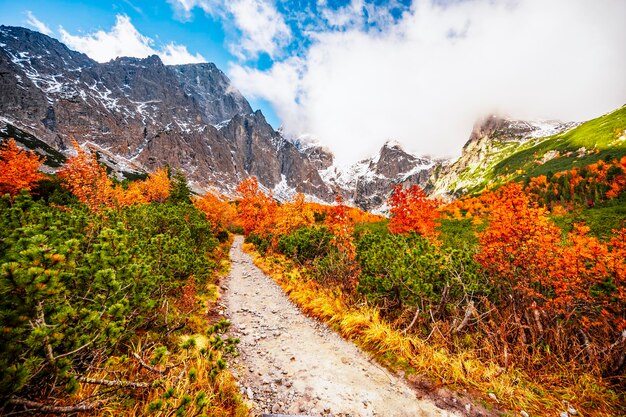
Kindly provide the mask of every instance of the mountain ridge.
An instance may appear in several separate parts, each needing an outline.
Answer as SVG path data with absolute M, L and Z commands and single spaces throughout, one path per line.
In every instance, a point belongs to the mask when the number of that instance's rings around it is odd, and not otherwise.
M 266 188 L 272 189 L 284 181 L 292 188 L 325 201 L 332 201 L 333 192 L 322 180 L 312 163 L 269 125 L 260 111 L 253 112 L 248 102 L 214 64 L 194 64 L 167 66 L 155 55 L 145 58 L 123 57 L 101 64 L 80 53 L 72 51 L 60 42 L 45 35 L 23 28 L 1 26 L 0 31 L 0 91 L 4 97 L 0 101 L 0 114 L 5 132 L 11 124 L 67 155 L 72 136 L 82 143 L 90 142 L 118 157 L 122 163 L 132 163 L 148 172 L 167 164 L 184 172 L 196 190 L 202 191 L 215 184 L 225 192 L 232 192 L 238 182 L 249 175 L 255 175 Z
M 25 28 L 0 25 L 0 137 L 15 136 L 26 146 L 39 151 L 50 161 L 47 171 L 54 172 L 71 152 L 71 138 L 95 150 L 120 179 L 137 177 L 167 164 L 184 172 L 196 192 L 216 189 L 233 197 L 237 184 L 249 175 L 256 176 L 262 188 L 280 200 L 291 199 L 296 192 L 302 192 L 312 200 L 329 203 L 339 194 L 347 202 L 365 210 L 382 213 L 387 210 L 386 202 L 394 185 L 419 185 L 432 196 L 451 199 L 506 179 L 523 178 L 523 171 L 535 172 L 540 165 L 558 166 L 563 156 L 576 155 L 592 159 L 591 148 L 605 153 L 612 132 L 603 132 L 601 148 L 578 137 L 577 129 L 585 129 L 592 121 L 581 124 L 552 121 L 526 121 L 491 115 L 477 121 L 458 158 L 450 160 L 414 155 L 394 141 L 386 141 L 377 153 L 348 167 L 337 166 L 331 150 L 311 140 L 288 138 L 268 124 L 260 110 L 255 111 L 222 71 L 213 63 L 165 65 L 156 54 L 145 58 L 120 57 L 102 64 L 52 38 Z M 623 108 L 594 120 L 617 113 L 618 122 L 610 128 L 619 132 Z M 560 143 L 569 131 L 577 138 L 570 143 Z

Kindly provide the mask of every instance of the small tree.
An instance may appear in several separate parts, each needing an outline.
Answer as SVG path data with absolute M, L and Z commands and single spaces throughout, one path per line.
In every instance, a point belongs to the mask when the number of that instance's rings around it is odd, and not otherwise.
M 14 139 L 10 139 L 0 146 L 0 196 L 7 193 L 13 196 L 17 195 L 21 189 L 31 190 L 36 183 L 46 177 L 39 171 L 43 163 L 42 158 L 33 152 L 20 149 Z
M 231 205 L 226 197 L 222 195 L 217 195 L 207 192 L 206 194 L 200 197 L 194 198 L 193 203 L 195 207 L 204 213 L 207 219 L 215 229 L 225 229 L 233 225 L 236 215 L 235 208 Z
M 169 201 L 175 203 L 191 203 L 191 196 L 192 192 L 187 182 L 187 179 L 183 173 L 178 169 L 171 179 L 171 190 L 169 196 Z
M 108 176 L 105 168 L 99 164 L 94 155 L 86 152 L 82 149 L 78 143 L 74 140 L 72 144 L 77 154 L 69 159 L 66 166 L 62 170 L 58 172 L 58 176 L 64 181 L 64 186 L 70 190 L 78 199 L 82 203 L 89 207 L 93 211 L 98 211 L 105 207 L 111 207 L 114 194 L 112 183 Z
M 513 183 L 501 188 L 496 194 L 497 198 L 492 205 L 488 220 L 490 226 L 479 235 L 480 250 L 475 259 L 484 267 L 496 287 L 500 289 L 500 295 L 503 301 L 509 299 L 515 303 L 519 310 L 534 303 L 541 305 L 545 302 L 545 295 L 542 291 L 550 282 L 550 273 L 555 268 L 560 249 L 561 233 L 557 226 L 550 222 L 545 208 L 537 207 L 523 190 L 521 184 Z
M 432 241 L 437 239 L 438 234 L 436 229 L 438 219 L 441 214 L 436 210 L 440 205 L 440 201 L 429 199 L 424 191 L 419 186 L 415 185 L 408 189 L 399 185 L 394 188 L 393 193 L 388 202 L 391 207 L 390 211 L 391 217 L 388 227 L 392 233 L 403 234 L 414 232 Z
M 244 234 L 247 236 L 252 233 L 264 236 L 268 235 L 275 224 L 275 220 L 277 207 L 276 203 L 272 197 L 267 195 L 260 190 L 256 177 L 248 177 L 239 184 L 236 190 L 240 198 L 237 220 L 244 230 Z

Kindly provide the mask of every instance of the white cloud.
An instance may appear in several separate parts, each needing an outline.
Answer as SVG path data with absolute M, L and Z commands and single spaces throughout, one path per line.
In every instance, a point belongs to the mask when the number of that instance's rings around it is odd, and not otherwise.
M 207 13 L 215 16 L 219 15 L 220 11 L 223 5 L 220 0 L 167 0 L 172 6 L 176 10 L 178 17 L 184 20 L 187 20 L 191 18 L 191 11 L 197 7 L 202 9 Z
M 44 23 L 35 17 L 35 16 L 30 10 L 26 12 L 27 14 L 27 24 L 35 28 L 40 32 L 44 34 L 49 36 L 53 34 L 53 31 Z
M 299 126 L 304 125 L 306 121 L 296 100 L 301 96 L 300 87 L 300 81 L 303 76 L 302 72 L 306 63 L 298 57 L 293 57 L 285 61 L 275 64 L 266 72 L 256 70 L 236 64 L 232 64 L 229 71 L 231 77 L 237 80 L 237 89 L 245 91 L 248 98 L 262 98 L 268 100 L 276 107 L 282 109 L 281 116 L 283 123 L 290 126 Z
M 171 65 L 192 63 L 196 63 L 207 62 L 205 58 L 201 54 L 197 53 L 194 55 L 190 53 L 184 45 L 176 44 L 172 42 L 166 45 L 157 53 L 166 65 Z
M 174 43 L 170 43 L 159 49 L 153 48 L 154 42 L 150 37 L 142 35 L 134 26 L 127 15 L 116 15 L 116 25 L 109 32 L 101 30 L 94 33 L 83 35 L 72 35 L 60 27 L 61 40 L 70 47 L 86 54 L 93 59 L 100 62 L 106 62 L 117 57 L 128 56 L 142 58 L 152 55 L 158 55 L 165 64 L 178 64 L 207 62 L 200 54 L 193 55 L 187 50 L 186 46 Z
M 199 8 L 210 15 L 221 19 L 226 26 L 227 30 L 235 32 L 233 37 L 237 40 L 228 43 L 229 48 L 233 54 L 243 60 L 257 58 L 260 53 L 266 53 L 273 58 L 278 57 L 283 47 L 287 45 L 291 37 L 291 32 L 289 27 L 285 22 L 283 15 L 279 13 L 272 1 L 268 0 L 167 0 L 177 12 L 179 17 L 186 20 L 191 18 L 191 11 L 195 8 Z
M 373 152 L 387 139 L 396 139 L 415 152 L 437 155 L 454 155 L 459 153 L 476 119 L 493 111 L 518 118 L 539 119 L 585 120 L 623 105 L 626 101 L 626 53 L 626 27 L 622 22 L 626 12 L 626 1 L 606 0 L 600 5 L 584 0 L 505 0 L 500 2 L 478 0 L 451 3 L 442 8 L 429 1 L 418 2 L 395 23 L 376 31 L 356 27 L 316 34 L 312 45 L 300 59 L 289 58 L 264 71 L 233 64 L 229 72 L 234 82 L 244 94 L 267 99 L 273 105 L 287 132 L 293 134 L 311 133 L 335 151 L 340 163 L 352 162 Z M 346 17 L 339 15 L 331 17 L 337 25 L 348 23 L 359 13 L 356 9 L 342 9 Z
M 228 9 L 233 16 L 236 27 L 240 30 L 242 35 L 240 41 L 232 45 L 231 49 L 235 53 L 241 55 L 242 58 L 248 55 L 255 57 L 261 52 L 266 52 L 270 57 L 275 58 L 282 47 L 286 45 L 290 39 L 291 33 L 282 16 L 276 9 L 273 4 L 263 0 L 233 0 L 228 2 Z

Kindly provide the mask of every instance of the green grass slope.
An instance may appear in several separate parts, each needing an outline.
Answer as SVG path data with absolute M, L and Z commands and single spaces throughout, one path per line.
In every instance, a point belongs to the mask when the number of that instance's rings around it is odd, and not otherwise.
M 614 111 L 586 122 L 570 130 L 548 137 L 534 139 L 521 143 L 509 142 L 502 144 L 494 140 L 485 151 L 485 159 L 477 166 L 470 166 L 456 174 L 456 179 L 448 184 L 448 191 L 456 195 L 477 193 L 490 186 L 567 170 L 592 164 L 602 159 L 608 161 L 626 156 L 626 105 Z
M 494 166 L 493 178 L 504 177 L 514 173 L 514 178 L 523 177 L 534 177 L 552 172 L 553 173 L 587 165 L 602 160 L 612 160 L 626 155 L 626 106 L 610 113 L 584 123 L 574 129 L 549 137 L 527 148 L 523 146 L 516 152 L 505 158 Z M 552 159 L 545 158 L 549 152 L 556 155 Z M 523 170 L 523 174 L 518 173 Z

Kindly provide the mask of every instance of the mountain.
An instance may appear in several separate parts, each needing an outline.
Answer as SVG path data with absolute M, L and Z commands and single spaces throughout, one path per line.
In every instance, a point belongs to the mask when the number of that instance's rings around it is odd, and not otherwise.
M 47 36 L 24 28 L 0 26 L 0 138 L 14 137 L 25 146 L 46 156 L 47 171 L 54 172 L 72 152 L 72 138 L 95 151 L 100 161 L 109 166 L 119 179 L 140 177 L 166 164 L 185 173 L 193 189 L 198 192 L 215 188 L 232 195 L 237 184 L 249 175 L 256 176 L 264 191 L 271 191 L 278 200 L 287 200 L 300 191 L 317 201 L 332 202 L 337 194 L 347 202 L 369 211 L 386 212 L 386 200 L 395 184 L 420 185 L 432 195 L 448 199 L 480 190 L 491 184 L 568 169 L 579 164 L 626 155 L 625 108 L 580 125 L 555 121 L 521 121 L 493 115 L 477 121 L 459 158 L 453 161 L 439 160 L 411 154 L 393 141 L 385 143 L 377 154 L 346 168 L 337 166 L 331 150 L 309 141 L 288 139 L 269 125 L 260 111 L 255 111 L 222 71 L 212 63 L 177 65 L 166 65 L 155 55 L 143 59 L 123 57 L 104 63 L 99 63 Z
M 435 167 L 429 180 L 428 192 L 432 195 L 446 198 L 457 197 L 482 186 L 491 179 L 490 175 L 497 164 L 504 158 L 517 152 L 523 145 L 535 143 L 544 138 L 572 128 L 577 124 L 551 121 L 532 122 L 505 118 L 495 115 L 491 115 L 475 123 L 469 139 L 464 146 L 460 157 L 454 161 L 447 161 Z
M 375 212 L 386 212 L 386 202 L 392 191 L 393 187 L 398 184 L 411 185 L 416 184 L 423 186 L 427 183 L 432 169 L 437 162 L 428 157 L 419 157 L 404 150 L 399 143 L 392 141 L 387 141 L 375 156 L 361 161 L 346 169 L 341 168 L 331 165 L 326 167 L 320 172 L 322 177 L 337 190 L 341 190 L 344 198 L 363 210 Z M 316 154 L 321 151 L 308 149 L 309 154 Z
M 471 192 L 478 192 L 487 186 L 514 180 L 520 180 L 550 173 L 554 173 L 593 163 L 601 159 L 612 160 L 626 155 L 626 107 L 622 107 L 614 111 L 584 123 L 566 123 L 553 121 L 535 122 L 512 120 L 492 115 L 480 121 L 475 125 L 470 138 L 463 148 L 461 156 L 453 162 L 445 162 L 433 168 L 426 190 L 432 195 L 447 198 L 453 198 Z
M 105 162 L 122 178 L 153 170 L 166 164 L 184 172 L 195 190 L 199 191 L 214 186 L 231 193 L 238 182 L 249 175 L 255 175 L 266 190 L 275 190 L 285 195 L 300 191 L 324 201 L 332 201 L 333 193 L 320 176 L 315 164 L 269 125 L 260 111 L 253 112 L 247 101 L 224 74 L 213 64 L 164 65 L 156 55 L 143 59 L 123 57 L 101 64 L 47 36 L 24 28 L 0 26 L 0 133 L 5 136 L 17 133 L 17 138 L 27 138 L 25 143 L 45 154 L 52 150 L 66 156 L 71 153 L 71 137 L 96 150 Z
M 248 102 L 244 97 L 230 82 L 223 72 L 212 63 L 201 63 L 169 66 L 174 72 L 184 91 L 188 95 L 198 104 L 205 122 L 212 125 L 217 126 L 229 121 L 232 117 L 238 114 L 251 114 L 253 110 Z

